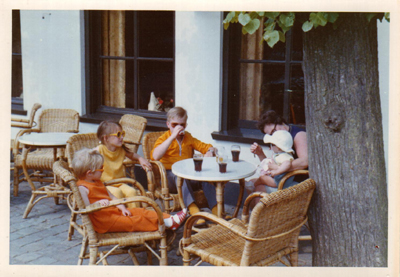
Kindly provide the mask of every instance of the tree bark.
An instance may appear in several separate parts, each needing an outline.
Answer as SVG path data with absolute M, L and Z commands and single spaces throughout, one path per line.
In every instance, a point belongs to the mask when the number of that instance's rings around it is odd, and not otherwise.
M 387 267 L 388 206 L 387 189 L 382 130 L 382 123 L 379 90 L 377 47 L 377 30 L 376 21 L 368 23 L 364 15 L 358 13 L 340 14 L 337 22 L 339 27 L 334 31 L 332 24 L 314 29 L 304 34 L 304 54 L 303 67 L 305 78 L 306 119 L 308 143 L 310 177 L 316 180 L 317 188 L 311 204 L 309 222 L 313 239 L 313 266 L 366 266 Z

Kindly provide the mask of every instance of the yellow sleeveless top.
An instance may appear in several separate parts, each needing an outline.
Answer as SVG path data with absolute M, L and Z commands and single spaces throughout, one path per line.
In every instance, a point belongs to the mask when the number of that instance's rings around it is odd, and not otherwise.
M 104 145 L 100 145 L 98 149 L 99 149 L 100 154 L 104 157 L 104 171 L 101 177 L 101 181 L 104 182 L 114 179 L 121 178 L 125 177 L 125 167 L 123 166 L 123 162 L 126 155 L 126 154 L 125 150 L 121 147 L 117 149 L 117 150 L 113 152 L 107 149 L 108 148 Z

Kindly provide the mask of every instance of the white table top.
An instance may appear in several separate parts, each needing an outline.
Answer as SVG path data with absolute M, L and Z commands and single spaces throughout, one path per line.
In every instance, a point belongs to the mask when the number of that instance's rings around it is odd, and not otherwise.
M 35 146 L 50 147 L 61 146 L 65 146 L 67 141 L 71 136 L 75 135 L 75 133 L 68 133 L 58 132 L 56 133 L 34 133 L 26 134 L 22 136 L 18 139 L 20 143 L 24 144 L 25 145 Z
M 187 179 L 212 182 L 227 181 L 242 179 L 250 176 L 254 174 L 256 170 L 256 166 L 254 164 L 241 160 L 238 162 L 234 162 L 230 159 L 227 164 L 227 173 L 220 173 L 218 164 L 215 157 L 204 157 L 202 167 L 202 171 L 198 172 L 194 171 L 194 164 L 193 159 L 187 159 L 177 162 L 173 164 L 171 169 L 174 174 L 180 177 Z

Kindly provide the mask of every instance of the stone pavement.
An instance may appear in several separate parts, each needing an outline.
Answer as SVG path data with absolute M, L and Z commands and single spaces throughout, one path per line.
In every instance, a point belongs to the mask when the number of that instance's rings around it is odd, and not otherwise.
M 12 185 L 10 187 L 10 240 L 9 265 L 76 265 L 81 246 L 82 236 L 76 232 L 71 241 L 67 241 L 67 236 L 70 213 L 69 208 L 64 204 L 56 205 L 52 198 L 43 199 L 34 206 L 31 212 L 26 219 L 21 218 L 31 195 L 29 186 L 27 182 L 22 182 L 20 186 L 18 198 L 13 196 Z M 311 254 L 312 250 L 310 241 L 305 241 L 299 243 L 299 266 L 311 266 Z M 180 228 L 177 233 L 177 237 L 173 243 L 173 247 L 168 253 L 168 265 L 182 265 L 182 257 L 177 255 L 178 244 L 182 234 L 183 228 Z M 108 258 L 109 265 L 134 265 L 129 255 L 116 255 Z M 147 260 L 145 253 L 141 253 L 137 255 L 140 263 L 145 265 Z M 226 204 L 226 209 L 229 214 L 233 211 L 233 206 Z M 153 261 L 154 266 L 158 264 L 158 261 L 154 256 Z M 278 263 L 273 266 L 284 266 L 284 264 Z M 88 265 L 88 260 L 84 260 L 84 265 Z M 210 264 L 203 263 L 202 266 L 206 266 Z

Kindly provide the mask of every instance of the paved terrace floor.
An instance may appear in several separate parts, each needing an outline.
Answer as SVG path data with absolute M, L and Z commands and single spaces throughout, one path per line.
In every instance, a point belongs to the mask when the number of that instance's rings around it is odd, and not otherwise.
M 56 205 L 52 198 L 43 199 L 34 206 L 27 219 L 23 219 L 22 216 L 31 195 L 30 189 L 27 182 L 22 182 L 20 186 L 18 198 L 13 196 L 12 185 L 10 187 L 10 234 L 9 265 L 76 265 L 78 261 L 78 256 L 80 251 L 82 238 L 80 234 L 76 232 L 71 241 L 67 240 L 68 225 L 70 216 L 69 208 L 64 204 Z M 312 250 L 310 241 L 301 241 L 299 244 L 299 265 L 304 267 L 311 266 L 311 255 Z M 182 237 L 183 227 L 177 231 L 177 237 L 174 242 L 172 248 L 168 253 L 168 265 L 182 266 L 182 257 L 177 255 L 178 243 Z M 116 255 L 108 258 L 109 265 L 119 265 L 123 266 L 134 265 L 130 257 L 127 253 L 126 255 Z M 141 253 L 137 256 L 141 265 L 146 265 L 147 259 L 145 253 Z M 226 211 L 231 214 L 233 210 L 233 205 L 226 204 Z M 153 264 L 158 266 L 158 261 L 154 256 Z M 281 263 L 277 263 L 273 266 L 285 266 Z M 208 263 L 204 263 L 200 266 L 210 266 Z M 89 260 L 85 260 L 83 264 L 87 265 Z M 307 230 L 302 230 L 303 234 Z

